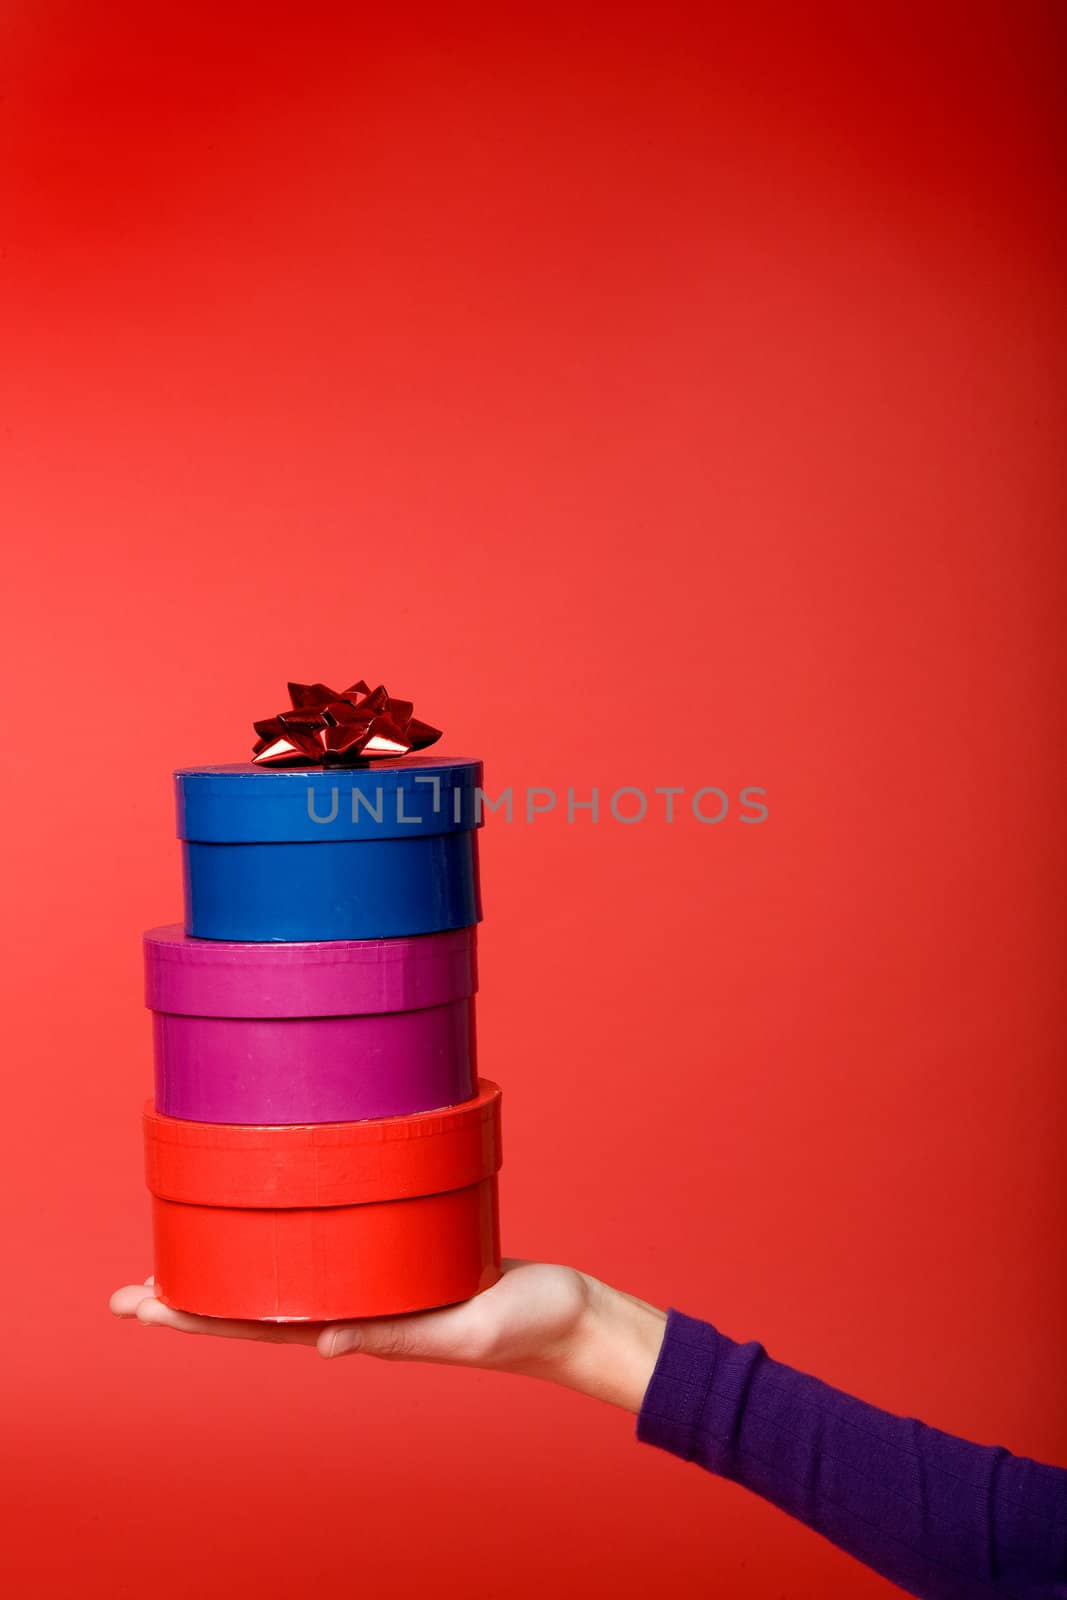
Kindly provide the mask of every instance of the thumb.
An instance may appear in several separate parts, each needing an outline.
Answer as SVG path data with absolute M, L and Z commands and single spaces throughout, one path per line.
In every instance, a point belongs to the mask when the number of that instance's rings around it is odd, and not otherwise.
M 319 1355 L 327 1359 L 359 1353 L 386 1359 L 426 1359 L 430 1353 L 430 1341 L 427 1336 L 428 1317 L 415 1315 L 401 1318 L 376 1318 L 354 1323 L 329 1326 L 322 1330 L 316 1342 Z
M 335 1323 L 322 1329 L 317 1342 L 318 1351 L 325 1359 L 357 1353 L 385 1359 L 426 1361 L 469 1365 L 476 1364 L 482 1341 L 484 1296 L 476 1296 L 473 1300 L 435 1310 L 396 1317 L 371 1318 L 349 1323 Z

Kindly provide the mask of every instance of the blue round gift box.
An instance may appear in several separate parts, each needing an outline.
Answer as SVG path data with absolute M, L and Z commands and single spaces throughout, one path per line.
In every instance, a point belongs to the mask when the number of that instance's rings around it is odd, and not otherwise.
M 481 818 L 482 764 L 474 759 L 413 757 L 357 767 L 263 768 L 250 763 L 181 769 L 175 775 L 179 837 L 182 841 L 186 933 L 195 937 L 256 943 L 406 937 L 469 926 L 481 920 L 477 842 Z

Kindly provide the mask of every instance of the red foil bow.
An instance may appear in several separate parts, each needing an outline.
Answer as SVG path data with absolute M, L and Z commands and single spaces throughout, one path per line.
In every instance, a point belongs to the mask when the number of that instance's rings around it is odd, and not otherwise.
M 291 708 L 272 718 L 253 723 L 258 739 L 253 749 L 253 762 L 261 765 L 286 766 L 312 764 L 335 766 L 401 756 L 429 745 L 441 737 L 441 731 L 413 717 L 413 703 L 391 698 L 383 685 L 371 690 L 362 679 L 339 693 L 324 684 L 288 684 Z

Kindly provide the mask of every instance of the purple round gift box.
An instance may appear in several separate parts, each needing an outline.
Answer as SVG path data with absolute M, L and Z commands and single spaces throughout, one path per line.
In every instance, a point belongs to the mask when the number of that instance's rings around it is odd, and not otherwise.
M 477 1078 L 475 1052 L 476 929 L 472 927 L 411 938 L 283 944 L 240 943 L 189 938 L 179 924 L 151 930 L 144 935 L 146 1005 L 153 1011 L 156 1106 L 163 1114 L 189 1121 L 270 1125 L 351 1121 L 412 1114 L 456 1104 L 475 1095 Z

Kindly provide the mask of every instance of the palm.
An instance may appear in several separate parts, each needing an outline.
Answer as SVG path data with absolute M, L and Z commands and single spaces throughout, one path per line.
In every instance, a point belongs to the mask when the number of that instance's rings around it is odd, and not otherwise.
M 511 1370 L 529 1369 L 546 1359 L 575 1332 L 589 1299 L 590 1281 L 581 1273 L 569 1267 L 523 1262 L 508 1262 L 499 1283 L 468 1302 L 442 1310 L 393 1321 L 389 1341 L 395 1347 L 375 1349 L 373 1353 Z

